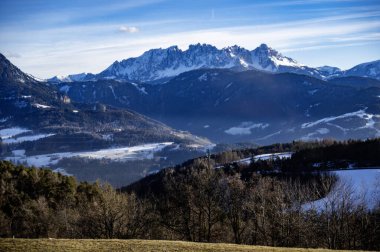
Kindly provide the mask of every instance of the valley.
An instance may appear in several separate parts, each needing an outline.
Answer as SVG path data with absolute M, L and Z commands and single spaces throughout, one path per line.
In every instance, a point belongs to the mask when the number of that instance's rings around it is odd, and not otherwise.
M 183 242 L 207 242 L 211 251 L 216 249 L 212 243 L 258 244 L 263 246 L 377 250 L 379 245 L 376 236 L 376 219 L 378 215 L 379 199 L 380 160 L 378 155 L 380 139 L 362 141 L 335 142 L 326 140 L 322 142 L 297 142 L 230 151 L 196 158 L 175 166 L 159 170 L 129 185 L 117 189 L 106 183 L 79 182 L 73 177 L 53 172 L 49 169 L 29 168 L 22 165 L 16 166 L 7 161 L 0 161 L 0 183 L 5 189 L 1 192 L 0 215 L 2 227 L 0 235 L 5 236 L 15 233 L 20 237 L 36 238 L 43 237 L 91 239 L 93 243 L 87 245 L 105 250 L 93 238 L 112 239 L 103 242 L 115 242 L 119 239 L 135 239 L 152 240 L 141 243 L 142 249 L 150 249 L 143 244 L 160 240 L 177 240 L 173 243 L 189 244 Z M 37 238 L 34 246 L 53 246 L 67 246 L 81 246 L 90 240 L 78 240 L 76 245 L 71 240 L 49 239 L 50 245 Z M 0 239 L 0 247 L 22 247 L 25 241 L 21 239 Z M 164 248 L 174 249 L 181 244 L 166 244 Z M 106 244 L 107 248 L 113 247 L 112 243 Z M 226 245 L 235 250 L 234 245 Z M 252 250 L 256 247 L 245 247 Z
M 162 168 L 175 165 L 195 157 L 204 155 L 207 151 L 218 152 L 225 150 L 237 143 L 253 146 L 292 141 L 312 141 L 330 138 L 339 140 L 372 138 L 380 136 L 380 82 L 376 79 L 339 74 L 338 78 L 312 77 L 287 69 L 273 67 L 295 61 L 264 45 L 252 52 L 250 61 L 264 62 L 264 58 L 272 66 L 271 71 L 265 71 L 255 63 L 246 69 L 238 69 L 217 61 L 203 61 L 210 52 L 227 55 L 227 51 L 245 50 L 235 47 L 219 51 L 208 45 L 194 45 L 185 53 L 173 48 L 166 50 L 152 50 L 146 53 L 157 58 L 158 62 L 153 60 L 148 64 L 166 70 L 174 66 L 164 66 L 159 62 L 165 58 L 175 60 L 178 76 L 166 76 L 164 81 L 156 78 L 153 82 L 132 82 L 126 74 L 122 79 L 115 71 L 108 70 L 91 79 L 82 74 L 60 79 L 54 78 L 44 82 L 34 79 L 20 70 L 2 56 L 2 87 L 0 133 L 3 159 L 25 164 L 46 167 L 87 180 L 105 179 L 101 163 L 106 161 L 108 172 L 106 180 L 115 185 L 124 186 L 123 181 L 132 182 Z M 135 66 L 148 60 L 144 54 L 141 58 L 127 60 L 116 67 L 132 62 Z M 163 146 L 152 150 L 132 151 L 146 145 Z M 119 178 L 121 166 L 129 172 Z M 187 58 L 199 57 L 199 63 L 190 62 Z M 135 74 L 142 74 L 141 69 L 136 67 Z M 180 67 L 178 63 L 187 64 L 189 68 Z M 91 171 L 86 167 L 90 164 L 95 168 Z M 116 77 L 105 77 L 106 72 Z M 292 63 L 297 70 L 301 65 Z
M 62 1 L 40 0 L 0 0 L 0 251 L 314 251 L 380 251 L 380 2 L 373 0 L 253 0 L 201 0 L 98 0 Z
M 78 82 L 60 84 L 58 87 L 69 87 L 66 94 L 75 101 L 92 104 L 96 101 L 122 108 L 129 108 L 156 119 L 176 128 L 188 131 L 207 138 L 216 143 L 223 143 L 250 142 L 258 144 L 266 144 L 296 140 L 316 140 L 326 138 L 333 138 L 340 139 L 374 137 L 379 135 L 379 106 L 380 101 L 376 94 L 380 94 L 379 82 L 374 80 L 376 84 L 365 89 L 359 89 L 347 85 L 343 86 L 301 75 L 291 74 L 269 74 L 255 71 L 235 72 L 230 70 L 212 69 L 190 71 L 180 75 L 163 84 L 139 84 L 147 93 L 141 93 L 132 83 L 114 81 Z M 360 85 L 363 80 L 359 80 L 356 85 Z M 112 89 L 117 93 L 115 98 Z

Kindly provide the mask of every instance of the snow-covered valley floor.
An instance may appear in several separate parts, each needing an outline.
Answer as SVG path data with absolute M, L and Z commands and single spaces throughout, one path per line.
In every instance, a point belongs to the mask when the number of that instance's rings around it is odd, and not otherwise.
M 43 167 L 54 165 L 64 158 L 79 157 L 83 158 L 102 159 L 110 159 L 116 161 L 140 160 L 147 159 L 151 159 L 154 157 L 154 153 L 160 151 L 167 146 L 172 145 L 174 142 L 165 142 L 161 143 L 155 143 L 139 145 L 130 147 L 126 147 L 103 149 L 95 151 L 77 152 L 65 152 L 44 154 L 42 155 L 26 156 L 24 150 L 17 150 L 13 151 L 13 156 L 7 157 L 3 159 L 16 163 L 25 163 L 30 166 Z
M 272 160 L 279 159 L 284 159 L 291 158 L 293 152 L 283 152 L 279 153 L 273 153 L 257 155 L 252 158 L 252 157 L 241 159 L 235 162 L 240 163 L 249 164 L 253 161 L 252 160 L 256 161 L 261 160 L 269 160 L 274 159 Z
M 35 141 L 40 139 L 49 137 L 55 135 L 55 134 L 38 133 L 34 133 L 32 130 L 20 127 L 14 127 L 10 128 L 0 129 L 0 134 L 1 142 L 4 144 L 15 144 L 30 141 Z

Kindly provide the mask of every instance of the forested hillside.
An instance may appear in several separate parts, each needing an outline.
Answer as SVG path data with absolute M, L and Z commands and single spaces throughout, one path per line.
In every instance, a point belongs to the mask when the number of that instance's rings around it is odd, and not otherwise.
M 335 186 L 338 178 L 330 173 L 301 171 L 297 168 L 288 172 L 261 172 L 258 168 L 253 172 L 251 165 L 238 165 L 232 162 L 222 168 L 214 169 L 213 164 L 215 159 L 227 154 L 196 159 L 175 168 L 166 169 L 126 188 L 121 191 L 100 183 L 91 184 L 83 182 L 79 183 L 72 177 L 63 176 L 48 170 L 17 166 L 5 161 L 0 161 L 0 236 L 36 238 L 50 237 L 59 238 L 111 238 L 162 239 L 207 242 L 221 242 L 290 247 L 320 247 L 338 249 L 380 249 L 379 236 L 380 201 L 377 197 L 377 206 L 371 208 L 356 199 L 349 185 L 341 185 L 324 205 L 312 204 L 317 200 L 326 196 Z M 336 143 L 313 143 L 308 146 L 297 143 L 287 144 L 236 152 L 245 155 L 253 150 L 260 152 L 281 148 L 285 150 L 297 151 L 293 154 L 294 159 L 284 159 L 283 162 L 295 162 L 302 153 L 308 162 L 337 149 L 336 157 L 343 157 L 341 153 L 354 151 L 356 147 L 368 150 L 366 160 L 377 160 L 376 150 L 371 152 L 371 148 L 376 147 L 378 139 L 364 142 Z M 272 167 L 273 160 L 260 160 L 260 165 L 267 163 L 267 167 Z
M 0 236 L 36 238 L 41 237 L 72 238 L 118 238 L 161 239 L 210 242 L 226 242 L 276 246 L 299 247 L 321 247 L 339 249 L 380 249 L 379 237 L 380 199 L 374 208 L 370 208 L 363 202 L 357 201 L 349 185 L 340 186 L 331 199 L 324 205 L 311 204 L 316 200 L 325 197 L 335 185 L 338 178 L 332 174 L 323 172 L 308 172 L 308 162 L 325 161 L 331 158 L 344 158 L 343 152 L 351 155 L 358 148 L 368 151 L 352 156 L 352 161 L 359 162 L 361 156 L 374 164 L 378 161 L 377 148 L 380 140 L 371 140 L 364 142 L 325 142 L 305 144 L 297 143 L 277 145 L 242 151 L 228 152 L 210 157 L 195 159 L 175 168 L 165 169 L 119 191 L 106 184 L 78 182 L 72 177 L 64 176 L 46 169 L 27 168 L 23 166 L 17 166 L 5 161 L 0 161 Z M 228 163 L 226 159 L 239 155 L 247 155 L 253 151 L 258 153 L 263 152 L 278 151 L 279 149 L 296 151 L 291 159 L 254 161 L 249 165 L 232 162 Z M 307 167 L 301 172 L 298 168 L 280 172 L 274 168 L 279 164 L 288 166 L 292 162 L 297 163 L 301 156 Z M 222 168 L 213 169 L 214 159 L 227 163 Z M 268 172 L 268 167 L 274 169 Z

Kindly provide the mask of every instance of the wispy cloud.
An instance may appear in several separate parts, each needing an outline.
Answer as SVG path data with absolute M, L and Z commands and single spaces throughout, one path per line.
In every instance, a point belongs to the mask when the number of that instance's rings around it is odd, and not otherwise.
M 287 1 L 276 1 L 264 3 L 255 4 L 256 7 L 273 7 L 277 6 L 279 7 L 284 6 L 303 5 L 311 5 L 329 3 L 335 3 L 354 2 L 358 0 L 289 0 Z
M 359 42 L 357 41 L 353 43 L 343 43 L 333 44 L 333 43 L 322 45 L 307 46 L 292 48 L 282 50 L 282 52 L 293 52 L 297 51 L 298 52 L 303 51 L 307 51 L 323 49 L 328 49 L 346 47 L 351 47 L 358 46 L 369 45 L 373 42 L 369 41 L 365 42 Z
M 91 18 L 108 17 L 116 13 L 121 13 L 148 6 L 161 3 L 167 0 L 141 0 L 137 1 L 117 1 L 103 2 L 96 4 L 91 4 L 87 1 L 78 1 L 76 5 L 67 7 L 64 1 L 60 2 L 63 6 L 59 10 L 59 4 L 53 9 L 47 12 L 32 11 L 19 13 L 14 14 L 12 19 L 8 20 L 8 25 L 20 26 L 22 24 L 27 27 L 31 26 L 32 27 L 38 24 L 43 26 L 47 25 L 51 26 L 54 25 L 64 25 Z M 20 2 L 19 5 L 35 5 L 32 1 L 30 2 Z
M 137 27 L 133 26 L 121 26 L 119 29 L 119 31 L 127 33 L 134 33 L 139 32 L 139 29 Z
M 17 52 L 22 58 L 13 57 L 13 61 L 27 72 L 40 77 L 49 77 L 56 74 L 64 75 L 79 72 L 99 72 L 116 60 L 138 56 L 148 49 L 177 45 L 183 49 L 187 49 L 188 45 L 199 42 L 212 44 L 220 48 L 236 44 L 252 50 L 261 43 L 266 43 L 282 52 L 297 56 L 294 58 L 304 64 L 317 64 L 329 57 L 319 57 L 324 52 L 341 51 L 349 47 L 353 54 L 351 62 L 332 57 L 330 63 L 344 68 L 354 63 L 359 63 L 365 59 L 380 58 L 380 50 L 370 50 L 365 48 L 374 47 L 380 48 L 380 12 L 375 2 L 371 5 L 361 4 L 370 1 L 336 0 L 325 0 L 255 1 L 256 5 L 242 1 L 238 4 L 219 4 L 216 0 L 210 5 L 208 0 L 201 7 L 196 4 L 191 8 L 192 1 L 188 1 L 186 5 L 169 3 L 175 0 L 154 0 L 126 1 L 110 0 L 109 4 L 95 4 L 83 10 L 83 1 L 59 11 L 45 11 L 37 13 L 26 13 L 24 18 L 13 18 L 13 20 L 22 21 L 0 26 L 0 50 L 4 52 Z M 308 57 L 297 52 L 308 52 L 322 52 L 316 57 Z M 296 9 L 295 13 L 284 13 L 283 9 Z M 279 8 L 267 8 L 263 5 L 268 6 L 277 4 Z M 360 50 L 352 50 L 352 46 L 362 46 Z M 288 4 L 291 8 L 280 7 Z
M 22 57 L 19 53 L 11 52 L 6 52 L 5 55 L 7 58 L 21 58 Z
M 96 31 L 105 32 L 110 26 L 93 27 L 89 30 L 94 33 L 93 39 L 89 41 L 75 40 L 86 27 L 62 30 L 50 30 L 47 36 L 52 37 L 62 34 L 66 40 L 59 43 L 55 43 L 54 47 L 48 47 L 46 43 L 34 44 L 33 55 L 28 51 L 33 51 L 26 47 L 24 53 L 29 54 L 31 58 L 30 65 L 27 66 L 28 58 L 24 58 L 20 63 L 24 64 L 32 74 L 41 73 L 39 77 L 47 77 L 57 74 L 66 74 L 78 72 L 99 72 L 114 61 L 130 57 L 138 56 L 148 49 L 162 47 L 167 47 L 175 44 L 183 49 L 187 49 L 188 45 L 197 42 L 213 44 L 220 48 L 234 44 L 238 44 L 249 49 L 253 49 L 261 43 L 267 43 L 274 48 L 284 52 L 306 51 L 357 45 L 363 45 L 379 41 L 379 35 L 376 31 L 380 29 L 380 21 L 374 20 L 361 21 L 344 19 L 338 16 L 327 19 L 315 19 L 266 25 L 239 26 L 177 32 L 161 33 L 154 35 L 131 37 L 126 41 L 123 37 L 116 37 L 112 36 L 104 37 L 97 35 Z M 124 32 L 133 32 L 132 26 L 120 26 Z M 48 68 L 44 66 L 45 62 L 52 62 Z M 301 63 L 308 64 L 309 62 L 298 59 Z M 94 57 L 97 61 L 91 61 Z

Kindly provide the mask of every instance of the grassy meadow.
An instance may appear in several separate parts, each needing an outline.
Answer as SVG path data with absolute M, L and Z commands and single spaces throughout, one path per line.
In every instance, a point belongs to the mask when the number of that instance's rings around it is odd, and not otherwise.
M 0 251 L 29 252 L 40 251 L 44 251 L 48 252 L 52 251 L 56 252 L 65 251 L 110 251 L 157 252 L 169 251 L 188 252 L 205 252 L 209 251 L 244 252 L 284 252 L 297 251 L 301 252 L 306 251 L 322 252 L 335 251 L 345 251 L 343 250 L 311 249 L 295 248 L 283 248 L 259 246 L 240 245 L 220 243 L 200 243 L 177 241 L 147 240 L 142 240 L 94 239 L 95 240 L 87 239 L 10 239 L 0 239 Z

